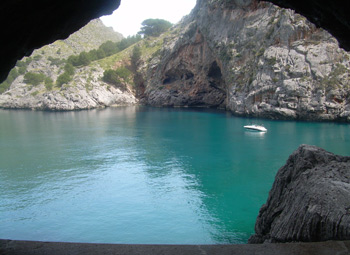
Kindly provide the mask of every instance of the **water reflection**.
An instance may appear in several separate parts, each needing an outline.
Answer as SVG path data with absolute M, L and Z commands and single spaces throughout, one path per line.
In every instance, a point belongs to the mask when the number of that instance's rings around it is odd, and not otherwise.
M 245 130 L 245 135 L 251 137 L 258 138 L 262 139 L 265 138 L 266 132 L 260 132 L 248 130 Z
M 218 112 L 206 112 L 202 110 L 163 109 L 142 107 L 124 107 L 100 110 L 58 113 L 22 111 L 0 111 L 0 184 L 2 188 L 0 192 L 0 238 L 63 241 L 129 243 L 244 243 L 254 230 L 254 224 L 259 208 L 265 201 L 276 172 L 285 161 L 290 153 L 302 143 L 320 145 L 336 153 L 345 154 L 350 151 L 348 125 L 275 121 L 263 121 L 269 133 L 248 132 L 242 128 L 249 120 Z

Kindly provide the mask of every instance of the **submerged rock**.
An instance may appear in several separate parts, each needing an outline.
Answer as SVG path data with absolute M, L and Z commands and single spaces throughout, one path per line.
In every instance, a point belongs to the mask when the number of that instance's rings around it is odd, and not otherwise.
M 308 145 L 301 145 L 289 158 L 284 166 L 279 170 L 277 174 L 266 204 L 262 206 L 256 221 L 255 230 L 256 234 L 249 239 L 249 243 L 278 242 L 291 242 L 298 241 L 307 242 L 333 240 L 350 240 L 350 157 L 335 155 L 320 148 Z

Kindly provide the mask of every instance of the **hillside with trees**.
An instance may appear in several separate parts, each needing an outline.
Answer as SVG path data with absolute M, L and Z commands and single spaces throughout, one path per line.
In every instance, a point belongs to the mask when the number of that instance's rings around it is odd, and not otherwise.
M 87 109 L 102 107 L 118 104 L 133 104 L 137 103 L 136 95 L 141 95 L 139 88 L 140 78 L 136 71 L 144 58 L 151 58 L 151 55 L 160 50 L 163 43 L 162 37 L 158 35 L 160 31 L 165 31 L 165 27 L 169 27 L 170 23 L 165 21 L 144 22 L 145 26 L 153 28 L 147 32 L 124 38 L 119 34 L 104 26 L 100 20 L 95 20 L 79 31 L 63 41 L 58 41 L 34 51 L 32 55 L 17 62 L 6 81 L 0 84 L 0 107 L 7 108 L 24 108 L 48 110 L 64 110 Z

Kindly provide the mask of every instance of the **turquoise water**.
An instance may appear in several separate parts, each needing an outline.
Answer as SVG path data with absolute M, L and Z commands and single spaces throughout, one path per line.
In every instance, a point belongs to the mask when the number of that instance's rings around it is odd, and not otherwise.
M 123 107 L 77 112 L 45 112 L 0 110 L 0 238 L 29 240 L 114 243 L 198 244 L 245 243 L 254 230 L 255 220 L 261 205 L 265 202 L 277 171 L 285 162 L 290 154 L 302 143 L 317 145 L 337 154 L 350 155 L 350 128 L 348 124 L 258 120 L 235 117 L 228 113 L 204 110 L 136 107 Z M 264 124 L 269 131 L 265 134 L 245 131 L 242 126 L 253 122 Z

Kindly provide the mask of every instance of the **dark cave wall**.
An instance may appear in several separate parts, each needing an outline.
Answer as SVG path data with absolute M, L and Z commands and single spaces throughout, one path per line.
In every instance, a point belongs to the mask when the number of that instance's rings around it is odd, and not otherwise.
M 1 0 L 0 5 L 1 43 L 0 41 L 0 82 L 6 79 L 7 75 L 16 62 L 24 56 L 30 55 L 33 50 L 60 39 L 64 39 L 87 24 L 91 20 L 101 16 L 110 14 L 119 7 L 120 0 L 61 0 L 57 1 L 37 0 Z
M 85 25 L 91 20 L 100 16 L 110 14 L 119 7 L 120 0 L 62 0 L 58 1 L 36 0 L 1 0 L 0 5 L 1 40 L 0 45 L 0 83 L 4 80 L 12 67 L 15 65 L 16 61 L 29 54 L 35 49 L 59 39 L 65 39 L 72 33 Z M 347 13 L 350 8 L 350 2 L 343 0 L 325 1 L 327 0 L 305 0 L 301 2 L 296 0 L 267 0 L 284 8 L 291 8 L 302 14 L 315 24 L 324 28 L 336 37 L 343 48 L 350 51 L 350 17 Z
M 348 51 L 350 50 L 350 17 L 349 13 L 350 7 L 350 1 L 346 0 L 335 0 L 331 1 L 327 0 L 306 0 L 302 1 L 296 0 L 265 0 L 281 7 L 286 8 L 293 9 L 300 14 L 308 18 L 308 20 L 315 24 L 316 26 L 321 27 L 330 32 L 333 36 L 337 38 L 340 46 L 341 47 Z

